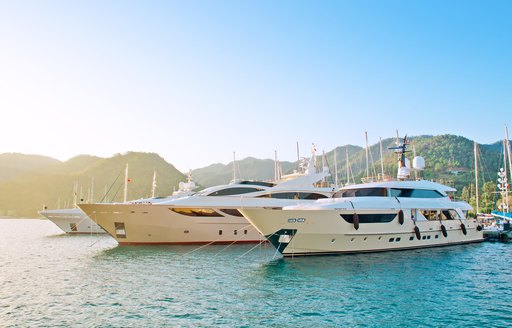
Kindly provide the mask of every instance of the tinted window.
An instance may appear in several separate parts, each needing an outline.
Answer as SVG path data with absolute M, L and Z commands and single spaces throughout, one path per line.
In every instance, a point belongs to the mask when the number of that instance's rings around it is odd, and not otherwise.
M 386 188 L 363 188 L 361 189 L 355 189 L 341 190 L 334 194 L 332 198 L 356 197 L 376 196 L 383 197 L 387 196 L 387 192 Z
M 279 192 L 277 193 L 265 194 L 257 197 L 261 198 L 265 198 L 286 199 L 299 199 L 314 200 L 323 198 L 327 198 L 328 197 L 322 194 L 310 192 Z
M 360 214 L 358 215 L 359 219 L 359 223 L 385 223 L 390 222 L 395 218 L 397 214 L 393 213 L 390 213 L 386 214 Z M 354 214 L 340 214 L 340 215 L 345 221 L 349 223 L 353 223 L 353 220 Z
M 437 191 L 436 190 L 414 189 L 400 189 L 392 188 L 390 191 L 391 196 L 394 197 L 400 197 L 421 198 L 438 198 L 445 197 Z
M 223 216 L 212 209 L 204 208 L 170 208 L 172 211 L 182 215 L 198 217 L 223 217 Z
M 233 188 L 228 188 L 212 192 L 213 193 L 208 194 L 208 196 L 218 196 L 237 195 L 242 194 L 264 190 L 265 189 L 246 187 L 248 188 L 240 187 L 231 187 Z
M 220 211 L 227 214 L 232 216 L 243 217 L 243 215 L 236 209 L 220 209 Z

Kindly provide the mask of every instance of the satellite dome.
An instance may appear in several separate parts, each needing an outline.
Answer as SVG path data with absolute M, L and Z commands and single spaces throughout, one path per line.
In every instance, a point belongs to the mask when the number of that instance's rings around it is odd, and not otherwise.
M 425 162 L 424 158 L 420 156 L 415 156 L 413 160 L 413 168 L 419 170 L 424 170 L 425 168 Z

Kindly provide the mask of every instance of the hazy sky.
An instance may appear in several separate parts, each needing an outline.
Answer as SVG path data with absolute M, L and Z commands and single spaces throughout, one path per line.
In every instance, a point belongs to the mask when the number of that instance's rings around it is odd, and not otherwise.
M 131 150 L 157 153 L 183 171 L 219 162 L 228 164 L 235 152 L 238 160 L 246 157 L 273 158 L 276 149 L 280 160 L 295 160 L 297 141 L 303 154 L 308 156 L 311 143 L 326 151 L 345 144 L 364 145 L 364 131 L 368 131 L 370 144 L 378 143 L 379 137 L 392 137 L 397 129 L 402 134 L 458 134 L 485 144 L 504 138 L 504 125 L 512 129 L 512 1 L 427 0 L 273 1 L 198 1 L 192 0 L 166 1 L 46 1 L 0 0 L 0 153 L 15 152 L 48 155 L 64 161 L 80 153 L 106 157 Z

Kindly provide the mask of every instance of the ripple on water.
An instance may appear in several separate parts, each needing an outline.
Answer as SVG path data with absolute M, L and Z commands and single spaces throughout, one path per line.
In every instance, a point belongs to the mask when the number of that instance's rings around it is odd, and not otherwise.
M 267 244 L 247 253 L 254 245 L 197 247 L 193 246 L 161 246 L 121 247 L 109 236 L 67 236 L 61 233 L 47 220 L 0 220 L 0 275 L 2 286 L 0 293 L 0 317 L 3 326 L 64 327 L 75 326 L 92 327 L 175 326 L 188 327 L 221 325 L 230 327 L 276 326 L 365 326 L 370 327 L 401 326 L 408 327 L 427 326 L 438 327 L 480 326 L 493 327 L 507 326 L 512 322 L 511 301 L 512 281 L 504 263 L 512 254 L 512 245 L 488 243 L 424 250 L 342 256 L 308 257 L 288 259 L 272 259 L 276 251 Z

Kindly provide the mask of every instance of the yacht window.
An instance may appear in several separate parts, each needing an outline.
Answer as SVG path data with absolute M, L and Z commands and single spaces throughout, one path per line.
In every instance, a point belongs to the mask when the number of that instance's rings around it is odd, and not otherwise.
M 114 222 L 115 232 L 117 238 L 126 238 L 126 233 L 125 226 L 123 222 Z
M 369 223 L 385 223 L 390 222 L 398 215 L 395 213 L 388 213 L 386 214 L 360 214 L 358 215 L 360 224 Z M 354 214 L 340 214 L 340 215 L 345 221 L 349 223 L 353 223 L 353 220 Z
M 322 194 L 311 192 L 276 192 L 278 193 L 273 193 L 257 196 L 260 198 L 265 198 L 286 199 L 299 199 L 314 200 L 323 198 L 327 198 L 328 197 Z
M 368 197 L 370 196 L 385 197 L 387 196 L 387 192 L 386 188 L 362 188 L 360 189 L 353 189 L 341 190 L 337 192 L 333 195 L 333 198 L 360 197 Z
M 210 196 L 221 196 L 236 195 L 254 192 L 261 191 L 265 190 L 261 188 L 249 187 L 231 187 L 233 188 L 228 188 L 215 191 L 207 195 Z
M 390 191 L 390 196 L 393 197 L 399 197 L 422 198 L 439 198 L 444 197 L 442 194 L 435 190 L 417 189 L 413 189 L 391 188 Z
M 70 228 L 72 232 L 77 232 L 77 228 L 76 223 L 70 223 Z
M 239 209 L 220 209 L 220 211 L 224 213 L 232 216 L 243 217 L 243 215 L 237 210 Z
M 179 214 L 188 216 L 199 217 L 223 217 L 223 216 L 212 209 L 204 208 L 168 208 L 172 211 Z
M 277 184 L 274 183 L 262 181 L 242 181 L 237 184 L 247 184 L 263 186 L 268 187 L 273 187 Z

